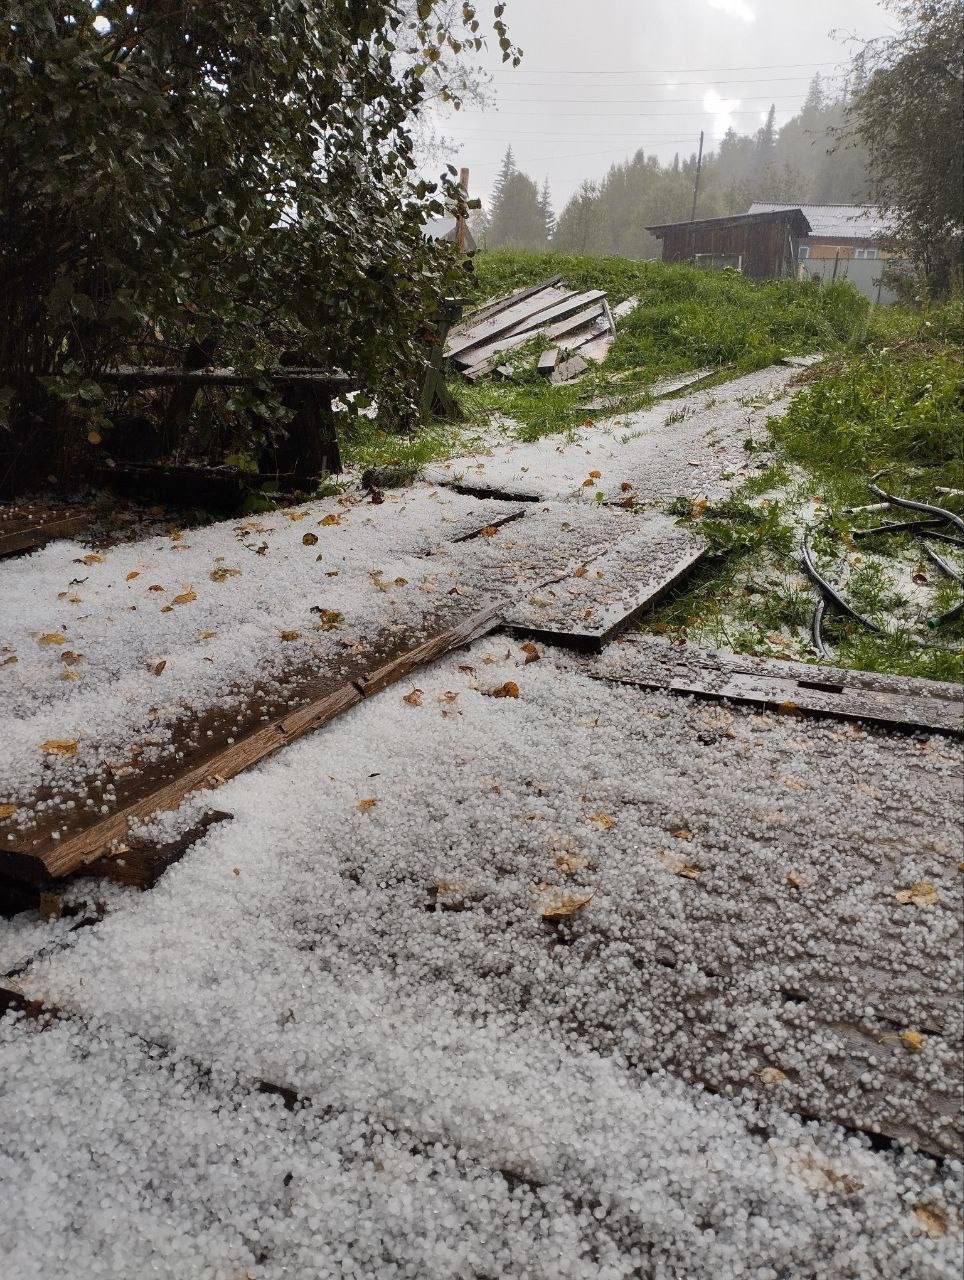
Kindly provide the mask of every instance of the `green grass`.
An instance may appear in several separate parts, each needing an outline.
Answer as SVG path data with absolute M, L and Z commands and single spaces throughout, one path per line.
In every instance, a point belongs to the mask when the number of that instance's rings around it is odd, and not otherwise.
M 936 494 L 937 487 L 964 489 L 964 365 L 961 354 L 961 305 L 955 304 L 918 314 L 891 308 L 874 311 L 867 327 L 833 358 L 809 375 L 786 415 L 769 424 L 780 461 L 751 479 L 728 501 L 695 513 L 690 503 L 671 508 L 694 523 L 720 554 L 669 600 L 643 628 L 742 652 L 814 660 L 807 632 L 815 595 L 798 567 L 798 547 L 805 527 L 823 570 L 857 611 L 888 632 L 877 637 L 832 610 L 825 616 L 825 636 L 838 666 L 964 682 L 964 623 L 959 619 L 930 631 L 926 620 L 959 602 L 962 589 L 928 564 L 915 537 L 906 534 L 854 542 L 849 530 L 912 516 L 909 512 L 845 514 L 843 508 L 877 501 L 865 488 L 871 474 L 883 469 L 882 484 L 899 495 L 914 496 L 961 511 L 961 500 Z M 923 604 L 911 588 L 923 571 Z M 964 557 L 948 547 L 947 559 L 964 568 Z
M 468 419 L 480 423 L 496 412 L 516 419 L 526 440 L 569 429 L 598 415 L 586 408 L 587 402 L 602 395 L 615 401 L 603 414 L 630 412 L 649 404 L 648 387 L 663 377 L 706 366 L 718 370 L 721 379 L 767 366 L 783 355 L 842 350 L 865 328 L 869 303 L 846 283 L 820 289 L 809 283 L 774 281 L 757 284 L 736 273 L 700 271 L 688 266 L 615 258 L 499 250 L 480 254 L 475 258 L 476 302 L 499 296 L 559 274 L 571 289 L 605 289 L 612 307 L 631 296 L 640 298 L 639 307 L 619 324 L 617 339 L 604 364 L 570 387 L 550 387 L 533 371 L 541 341 L 507 358 L 516 371 L 510 383 L 485 378 L 472 387 L 458 379 L 452 386 Z

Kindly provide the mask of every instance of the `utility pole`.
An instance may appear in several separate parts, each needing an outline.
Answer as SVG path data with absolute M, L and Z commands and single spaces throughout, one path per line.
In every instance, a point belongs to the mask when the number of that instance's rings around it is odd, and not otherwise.
M 465 215 L 460 213 L 456 220 L 456 245 L 460 253 L 464 253 L 466 240 L 467 222 Z M 459 186 L 464 200 L 468 201 L 469 177 L 469 168 L 462 167 L 459 174 Z
M 695 180 L 694 192 L 691 217 L 691 221 L 695 221 L 696 217 L 697 205 L 699 191 L 702 161 L 704 142 L 704 131 L 701 130 L 699 142 L 699 146 L 698 161 Z

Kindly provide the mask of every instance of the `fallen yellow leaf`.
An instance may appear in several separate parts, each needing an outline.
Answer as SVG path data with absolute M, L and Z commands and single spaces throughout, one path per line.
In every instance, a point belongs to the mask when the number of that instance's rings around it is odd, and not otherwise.
M 333 526 L 340 525 L 341 521 L 341 515 L 334 513 L 330 513 L 318 522 L 320 526 Z
M 206 641 L 215 637 L 217 632 L 213 630 L 202 630 L 199 634 L 199 639 L 202 641 Z
M 591 470 L 588 477 L 594 480 L 601 479 L 602 475 L 601 471 L 597 470 Z
M 927 1205 L 915 1206 L 914 1213 L 925 1232 L 933 1238 L 938 1238 L 947 1233 L 947 1218 L 941 1210 Z
M 81 675 L 77 672 L 68 670 L 61 673 L 59 678 L 63 681 L 78 681 L 81 679 Z
M 564 852 L 557 855 L 555 859 L 555 865 L 558 870 L 565 874 L 573 874 L 580 870 L 584 869 L 588 864 L 588 860 L 575 853 L 569 852 Z
M 191 588 L 187 588 L 186 590 L 173 597 L 171 601 L 171 605 L 181 605 L 190 603 L 196 601 L 197 597 L 196 592 Z
M 497 698 L 507 698 L 518 699 L 520 695 L 519 686 L 513 681 L 506 681 L 505 683 L 491 692 L 490 696 Z
M 151 670 L 154 675 L 157 676 L 161 675 L 167 664 L 166 659 L 162 659 L 155 662 L 151 665 Z
M 18 807 L 16 804 L 8 803 L 0 804 L 0 820 L 4 820 L 10 818 L 18 811 Z
M 541 660 L 541 653 L 533 641 L 527 641 L 521 645 L 522 652 L 526 655 L 523 666 Z
M 87 434 L 87 441 L 93 445 L 99 445 L 102 441 L 102 437 L 101 433 L 94 429 L 91 429 Z
M 213 570 L 209 575 L 210 579 L 215 582 L 222 582 L 231 577 L 236 576 L 240 576 L 241 570 L 236 568 L 232 568 L 221 566 Z
M 76 665 L 82 661 L 82 655 L 70 650 L 63 650 L 60 655 L 60 661 L 66 665 L 71 666 Z
M 82 558 L 84 565 L 92 565 L 97 563 L 101 563 L 104 561 L 104 557 L 96 553 L 88 553 Z
M 591 902 L 595 891 L 581 894 L 576 894 L 558 891 L 551 891 L 543 900 L 538 908 L 543 919 L 556 919 L 570 917 L 582 910 Z
M 316 534 L 310 531 L 304 533 L 302 539 L 302 543 L 307 546 L 315 545 L 319 540 Z
M 489 525 L 484 527 L 481 532 L 482 536 L 489 538 L 495 536 L 499 531 L 499 526 Z
M 768 1086 L 774 1086 L 784 1083 L 788 1078 L 785 1072 L 774 1066 L 769 1066 L 759 1070 L 758 1075 L 762 1083 Z
M 798 889 L 803 889 L 809 887 L 809 879 L 801 873 L 795 870 L 792 870 L 787 873 L 786 878 L 787 883 L 792 887 Z
M 935 905 L 940 901 L 934 885 L 927 881 L 918 881 L 908 888 L 897 892 L 895 896 L 897 902 L 903 905 L 912 904 L 919 907 Z
M 680 855 L 668 852 L 661 852 L 658 856 L 661 863 L 673 874 L 686 878 L 697 879 L 701 873 L 699 868 L 688 862 Z
M 67 643 L 67 637 L 61 633 L 44 633 L 38 637 L 38 644 L 42 646 L 59 646 Z
M 339 626 L 343 620 L 343 615 L 340 611 L 317 608 L 311 611 L 318 614 L 319 620 L 318 625 L 320 629 L 327 631 L 333 630 Z
M 408 694 L 403 696 L 403 701 L 410 706 L 417 707 L 422 705 L 422 691 L 414 687 Z
M 361 812 L 366 812 L 374 808 L 377 803 L 377 798 L 369 797 L 367 798 L 360 799 L 356 805 L 356 809 Z
M 300 632 L 296 630 L 282 630 L 280 633 L 280 639 L 284 642 L 294 641 L 300 638 Z
M 139 571 L 132 571 L 127 574 L 125 580 L 130 582 L 140 576 Z
M 601 811 L 599 811 L 589 816 L 587 821 L 601 829 L 607 831 L 613 829 L 617 824 L 616 819 Z
M 308 514 L 306 511 L 287 511 L 285 514 L 288 519 L 293 522 L 297 522 L 305 519 Z
M 56 755 L 67 756 L 75 754 L 78 747 L 78 739 L 71 740 L 54 739 L 45 741 L 41 745 L 41 750 L 47 754 Z
M 911 1052 L 921 1052 L 926 1041 L 926 1037 L 916 1030 L 909 1029 L 899 1032 L 900 1039 Z

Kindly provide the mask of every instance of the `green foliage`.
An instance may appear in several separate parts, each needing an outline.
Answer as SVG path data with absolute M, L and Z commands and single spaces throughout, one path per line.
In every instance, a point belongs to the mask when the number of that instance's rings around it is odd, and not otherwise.
M 961 419 L 964 390 L 964 361 L 961 356 L 962 308 L 959 303 L 911 317 L 906 314 L 876 313 L 875 322 L 885 325 L 884 333 L 872 335 L 865 351 L 847 354 L 795 399 L 785 417 L 773 423 L 773 432 L 790 459 L 808 467 L 821 481 L 825 475 L 830 482 L 848 472 L 859 487 L 873 473 L 887 468 L 889 480 L 906 493 L 925 492 L 936 470 L 942 478 L 939 482 L 956 488 L 964 479 L 964 433 Z
M 661 377 L 705 366 L 718 367 L 721 376 L 764 367 L 784 354 L 840 350 L 865 318 L 869 304 L 846 283 L 820 288 L 808 282 L 776 281 L 757 284 L 736 273 L 711 273 L 690 267 L 620 258 L 498 250 L 479 253 L 474 261 L 477 299 L 502 295 L 560 273 L 571 289 L 605 289 L 613 306 L 634 295 L 641 300 L 636 310 L 620 323 L 617 340 L 603 365 L 572 386 L 551 387 L 533 373 L 534 359 L 544 344 L 536 340 L 526 352 L 513 352 L 510 361 L 517 372 L 509 384 L 487 379 L 469 388 L 459 379 L 452 386 L 465 412 L 476 422 L 497 411 L 520 422 L 523 438 L 531 439 L 587 421 L 586 401 L 597 395 L 610 398 L 606 414 L 631 411 L 647 404 L 647 389 Z
M 959 0 L 887 0 L 900 24 L 892 34 L 869 42 L 856 57 L 856 71 L 864 82 L 848 111 L 848 127 L 868 150 L 872 199 L 889 213 L 894 225 L 893 246 L 914 265 L 925 293 L 938 298 L 964 286 L 961 273 L 964 232 L 962 225 L 962 189 L 964 185 L 964 133 L 961 128 L 962 50 L 964 46 L 964 9 Z
M 179 364 L 189 342 L 211 343 L 219 361 L 254 371 L 293 351 L 300 362 L 343 368 L 378 398 L 384 415 L 410 420 L 422 361 L 422 332 L 443 294 L 458 288 L 461 267 L 453 251 L 425 241 L 422 221 L 459 196 L 448 178 L 439 189 L 416 178 L 410 127 L 425 97 L 422 74 L 456 36 L 429 0 L 404 20 L 396 0 L 228 0 L 213 6 L 162 0 L 148 6 L 120 0 L 20 0 L 0 30 L 0 210 L 0 394 L 18 431 L 10 450 L 51 470 L 39 452 L 64 444 L 63 431 L 100 413 L 97 374 L 121 358 Z M 398 65 L 399 34 L 424 48 L 424 65 Z M 456 19 L 470 44 L 482 41 L 474 6 L 466 5 Z M 498 3 L 493 22 L 506 59 L 515 58 Z M 37 427 L 57 426 L 60 440 Z

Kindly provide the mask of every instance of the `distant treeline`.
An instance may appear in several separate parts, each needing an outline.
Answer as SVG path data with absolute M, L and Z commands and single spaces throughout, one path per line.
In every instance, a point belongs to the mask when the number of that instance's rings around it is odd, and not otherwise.
M 472 229 L 482 247 L 511 247 L 644 258 L 659 256 L 660 244 L 645 230 L 646 226 L 691 218 L 697 152 L 682 160 L 678 154 L 668 166 L 641 150 L 629 161 L 614 165 L 601 183 L 583 182 L 556 220 L 553 213 L 547 180 L 540 189 L 532 178 L 517 169 L 510 146 L 506 153 L 487 209 L 478 212 Z M 801 112 L 778 130 L 775 125 L 775 110 L 772 106 L 765 123 L 754 135 L 739 135 L 730 128 L 715 151 L 704 152 L 697 212 L 698 219 L 745 212 L 753 201 L 851 204 L 867 199 L 866 155 L 862 146 L 840 138 L 850 95 L 829 97 L 818 74 L 812 81 Z

